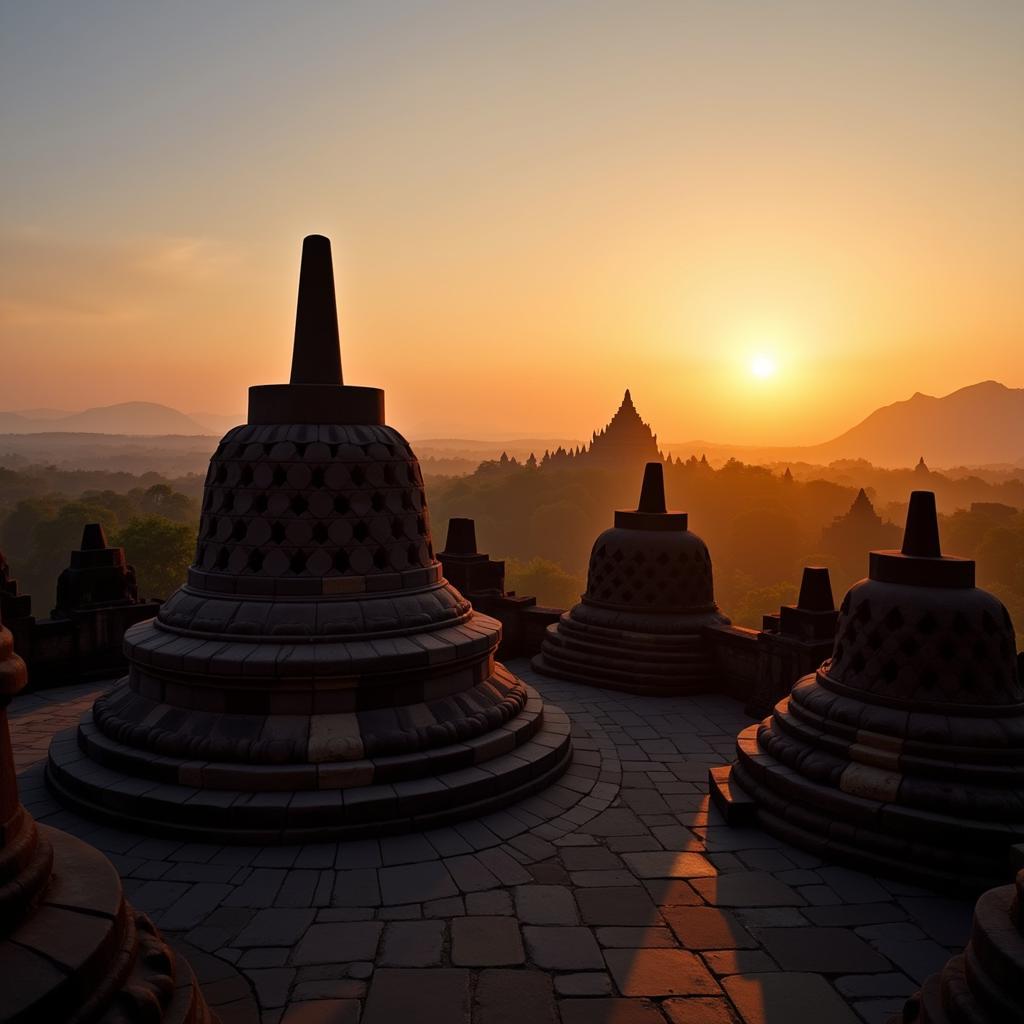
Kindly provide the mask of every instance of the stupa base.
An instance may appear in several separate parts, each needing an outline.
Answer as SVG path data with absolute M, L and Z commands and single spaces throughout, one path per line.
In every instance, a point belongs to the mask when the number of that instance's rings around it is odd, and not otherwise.
M 46 775 L 51 791 L 69 807 L 119 827 L 206 842 L 253 844 L 296 843 L 367 837 L 427 829 L 483 814 L 527 797 L 555 781 L 569 765 L 572 753 L 569 718 L 561 709 L 544 703 L 531 689 L 525 710 L 502 728 L 472 740 L 408 753 L 346 762 L 282 765 L 187 762 L 119 743 L 99 731 L 88 713 L 77 728 L 59 734 L 51 745 Z
M 548 627 L 541 651 L 532 660 L 532 668 L 543 675 L 634 694 L 652 696 L 677 696 L 707 692 L 715 687 L 715 668 L 700 634 L 659 634 L 610 629 L 577 622 L 564 615 L 560 621 Z
M 951 958 L 940 972 L 930 977 L 906 1005 L 900 1020 L 905 1024 L 1003 1024 L 1010 1021 L 1024 1020 L 1024 937 L 1018 923 L 1019 908 L 1018 901 L 1024 888 L 1024 878 L 1019 876 L 1016 885 L 1007 885 L 985 892 L 976 903 L 971 940 L 965 951 Z
M 125 903 L 120 879 L 112 864 L 98 851 L 69 834 L 39 825 L 40 840 L 53 848 L 53 875 L 41 902 L 1 944 L 0 957 L 18 983 L 5 989 L 0 1005 L 0 1020 L 6 1024 L 41 1021 L 102 1022 L 144 1021 L 162 1024 L 216 1024 L 217 1019 L 204 1000 L 189 964 L 171 950 L 148 918 Z
M 766 831 L 817 856 L 868 872 L 877 873 L 929 887 L 969 895 L 1006 882 L 1012 873 L 1011 850 L 1024 829 L 1014 829 L 1011 823 L 948 816 L 893 802 L 884 803 L 814 781 L 774 758 L 757 740 L 763 725 L 755 724 L 741 732 L 737 740 L 738 759 L 727 771 L 711 773 L 711 797 L 731 824 L 756 823 Z

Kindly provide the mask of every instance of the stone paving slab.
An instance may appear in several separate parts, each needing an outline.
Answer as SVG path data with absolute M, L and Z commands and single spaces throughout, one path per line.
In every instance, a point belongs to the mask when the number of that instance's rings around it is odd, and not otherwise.
M 791 1024 L 884 1024 L 920 981 L 965 945 L 973 907 L 913 886 L 836 867 L 753 829 L 729 827 L 707 800 L 707 772 L 731 759 L 735 734 L 749 723 L 738 704 L 724 697 L 642 698 L 541 679 L 523 663 L 511 663 L 516 672 L 572 718 L 575 759 L 560 783 L 500 812 L 415 835 L 296 846 L 240 847 L 175 841 L 108 828 L 59 806 L 45 786 L 42 768 L 51 734 L 73 726 L 102 688 L 92 684 L 20 696 L 11 707 L 11 726 L 23 800 L 38 819 L 76 834 L 112 857 L 131 900 L 171 934 L 215 963 L 232 963 L 251 987 L 245 997 L 262 1010 L 261 1024 L 380 1024 L 403 1020 L 490 1024 Z

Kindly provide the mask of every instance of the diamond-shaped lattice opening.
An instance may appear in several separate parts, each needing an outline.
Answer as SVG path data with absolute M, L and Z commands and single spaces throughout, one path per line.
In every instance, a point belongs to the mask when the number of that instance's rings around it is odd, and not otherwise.
M 390 464 L 384 464 L 383 469 L 383 474 L 385 482 L 392 485 L 395 481 L 395 473 L 394 466 Z
M 364 521 L 360 520 L 355 525 L 353 529 L 353 534 L 356 540 L 361 542 L 365 541 L 369 534 L 369 530 L 367 525 Z
M 864 600 L 857 608 L 854 614 L 855 614 L 856 619 L 862 622 L 868 622 L 871 618 L 871 612 L 870 603 L 868 600 Z
M 227 467 L 225 463 L 220 463 L 217 468 L 215 476 L 215 483 L 222 483 L 226 481 L 227 475 Z
M 397 539 L 403 537 L 404 533 L 404 521 L 397 517 L 394 517 L 391 522 L 391 528 L 392 536 Z
M 259 494 L 254 499 L 252 505 L 252 512 L 259 514 L 263 513 L 267 510 L 268 504 L 268 500 L 266 494 Z
M 290 560 L 290 567 L 291 571 L 297 574 L 304 572 L 306 566 L 307 558 L 305 553 L 301 551 L 297 551 L 292 556 Z
M 937 674 L 934 670 L 926 669 L 919 674 L 919 679 L 920 685 L 927 689 L 934 689 L 938 684 L 938 678 Z
M 957 611 L 954 615 L 951 628 L 954 632 L 962 635 L 970 631 L 970 625 L 966 617 L 961 611 Z
M 624 557 L 620 549 L 616 549 L 613 553 L 611 557 L 616 563 L 621 562 Z
M 287 479 L 287 475 L 286 471 L 283 467 L 279 466 L 274 469 L 272 477 L 273 485 L 279 487 L 284 485 Z
M 325 486 L 325 472 L 323 467 L 317 467 L 312 470 L 311 477 L 311 486 L 318 489 Z
M 337 513 L 342 514 L 348 513 L 350 506 L 347 498 L 341 495 L 337 495 L 334 500 L 334 508 Z
M 894 660 L 889 660 L 882 666 L 881 673 L 882 677 L 889 683 L 893 683 L 899 674 L 899 666 Z
M 240 541 L 244 539 L 247 532 L 247 526 L 245 520 L 239 519 L 235 521 L 232 531 L 232 536 L 235 541 Z
M 286 535 L 285 527 L 279 522 L 274 522 L 271 527 L 271 540 L 276 544 L 281 544 L 284 542 Z
M 374 492 L 371 498 L 371 506 L 375 512 L 380 512 L 384 510 L 385 502 L 383 495 L 378 492 Z
M 863 671 L 865 667 L 865 660 L 863 656 L 859 651 L 851 658 L 851 667 L 855 672 L 859 673 Z
M 347 552 L 340 549 L 334 554 L 333 564 L 336 571 L 341 572 L 347 571 L 349 567 L 349 560 Z
M 224 492 L 220 511 L 228 513 L 233 511 L 234 503 L 234 492 L 230 490 Z
M 216 535 L 218 524 L 218 519 L 214 516 L 210 516 L 207 521 L 206 535 L 208 539 Z
M 251 465 L 247 464 L 242 469 L 240 475 L 240 479 L 239 481 L 242 486 L 250 486 L 253 480 L 253 470 Z
M 382 548 L 378 548 L 374 554 L 373 560 L 376 567 L 381 570 L 387 569 L 389 565 L 389 558 L 386 549 Z
M 877 650 L 881 648 L 884 642 L 884 638 L 878 629 L 873 629 L 865 635 L 865 643 L 873 650 Z
M 328 530 L 324 523 L 319 522 L 314 525 L 312 532 L 312 536 L 315 542 L 319 544 L 324 544 L 328 538 Z
M 419 550 L 417 545 L 413 544 L 409 544 L 407 548 L 407 558 L 410 564 L 416 564 L 419 560 Z
M 300 495 L 295 495 L 291 500 L 290 505 L 291 511 L 297 515 L 303 515 L 308 509 L 308 503 L 306 499 Z
M 264 559 L 264 555 L 262 551 L 258 549 L 253 549 L 248 556 L 247 565 L 251 571 L 258 572 L 262 570 Z
M 917 630 L 924 635 L 930 635 L 938 629 L 938 624 L 933 615 L 928 611 L 917 624 Z
M 885 626 L 891 630 L 896 630 L 902 627 L 904 623 L 904 618 L 898 607 L 892 607 L 886 614 L 883 620 Z
M 216 561 L 216 568 L 219 570 L 226 570 L 230 559 L 230 550 L 224 547 L 221 547 L 218 553 Z
M 909 658 L 915 657 L 918 653 L 920 649 L 920 644 L 913 636 L 908 634 L 901 641 L 899 646 L 900 652 Z
M 425 520 L 423 516 L 417 516 L 417 531 L 421 536 L 425 536 L 427 532 L 426 524 Z
M 361 467 L 357 466 L 350 471 L 350 476 L 353 483 L 358 487 L 364 483 L 365 479 L 365 474 Z
M 401 494 L 401 506 L 403 510 L 410 511 L 413 509 L 413 505 L 409 491 L 403 491 Z

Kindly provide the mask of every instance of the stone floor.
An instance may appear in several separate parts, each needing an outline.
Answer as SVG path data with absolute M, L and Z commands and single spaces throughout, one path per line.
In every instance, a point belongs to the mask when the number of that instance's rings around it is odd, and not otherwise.
M 501 813 L 426 833 L 378 840 L 282 847 L 223 847 L 149 838 L 104 827 L 62 809 L 45 790 L 42 769 L 50 734 L 72 725 L 102 686 L 71 687 L 18 697 L 11 712 L 23 800 L 39 820 L 70 831 L 107 852 L 122 874 L 129 898 L 175 940 L 234 964 L 252 986 L 264 1024 L 390 1024 L 403 1021 L 490 1024 L 769 1024 L 884 1022 L 968 937 L 972 905 L 907 885 L 835 867 L 752 829 L 730 828 L 708 804 L 706 770 L 730 759 L 736 732 L 749 721 L 735 702 L 721 697 L 641 698 L 545 680 L 517 661 L 509 665 L 572 716 L 576 752 L 573 765 L 559 784 Z

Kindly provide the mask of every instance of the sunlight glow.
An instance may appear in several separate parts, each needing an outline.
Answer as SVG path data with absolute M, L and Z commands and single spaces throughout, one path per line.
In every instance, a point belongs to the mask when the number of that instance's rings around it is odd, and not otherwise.
M 777 365 L 774 359 L 767 355 L 763 354 L 757 354 L 751 360 L 749 365 L 750 371 L 754 376 L 763 379 L 769 378 L 775 374 L 777 369 Z

